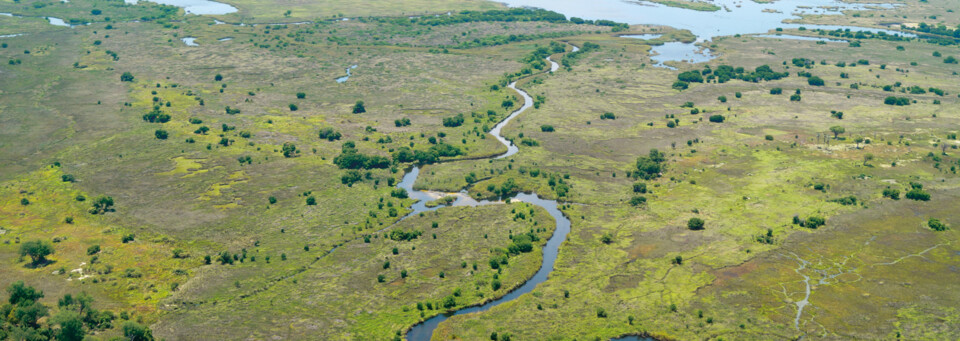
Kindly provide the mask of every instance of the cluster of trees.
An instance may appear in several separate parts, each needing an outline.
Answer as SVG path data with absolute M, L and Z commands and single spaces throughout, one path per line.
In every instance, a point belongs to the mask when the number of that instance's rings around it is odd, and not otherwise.
M 392 230 L 388 235 L 389 239 L 396 241 L 408 241 L 416 239 L 422 235 L 422 231 L 418 230 L 409 231 L 397 230 Z
M 575 63 L 587 53 L 594 51 L 600 48 L 598 44 L 590 42 L 585 42 L 578 51 L 565 54 L 561 60 L 560 64 L 564 66 L 566 69 L 570 69 Z
M 39 301 L 45 296 L 43 292 L 27 285 L 21 280 L 9 285 L 6 290 L 9 296 L 6 304 L 0 306 L 0 339 L 21 340 L 62 340 L 77 341 L 86 339 L 88 335 L 112 328 L 117 317 L 113 312 L 99 310 L 92 307 L 94 299 L 85 293 L 81 293 L 75 297 L 70 294 L 63 295 L 52 309 Z M 132 321 L 127 321 L 122 324 L 122 334 L 125 340 L 138 341 L 153 341 L 153 336 L 149 328 Z M 128 319 L 126 312 L 120 314 L 121 318 Z M 51 309 L 56 311 L 51 317 Z
M 925 192 L 923 189 L 923 185 L 919 183 L 914 182 L 910 182 L 911 190 L 906 193 L 905 196 L 908 199 L 919 201 L 929 201 L 931 197 L 929 193 Z
M 912 104 L 910 99 L 906 97 L 901 97 L 889 96 L 884 99 L 884 104 L 888 105 L 905 106 Z
M 775 72 L 769 65 L 762 65 L 749 72 L 744 67 L 735 67 L 727 65 L 720 65 L 715 70 L 710 68 L 709 66 L 700 71 L 693 70 L 684 72 L 678 74 L 678 81 L 674 85 L 675 88 L 686 88 L 686 83 L 700 83 L 714 81 L 718 83 L 724 83 L 733 79 L 737 79 L 749 82 L 770 81 L 785 78 L 789 76 L 789 72 Z
M 805 227 L 815 229 L 826 224 L 826 220 L 822 217 L 814 215 L 812 215 L 803 220 L 798 216 L 794 216 L 792 223 L 801 227 Z
M 630 172 L 630 177 L 648 180 L 658 178 L 665 168 L 664 164 L 666 161 L 665 154 L 655 149 L 651 149 L 647 156 L 641 156 L 636 160 L 635 169 Z
M 928 220 L 928 226 L 935 231 L 941 232 L 944 231 L 948 230 L 950 228 L 945 224 L 940 221 L 940 220 L 932 218 Z
M 464 122 L 465 121 L 464 117 L 462 113 L 461 113 L 451 117 L 446 117 L 442 119 L 442 123 L 444 127 L 456 127 L 461 126 Z
M 524 234 L 513 235 L 510 237 L 512 241 L 508 248 L 508 252 L 513 255 L 530 252 L 533 250 L 533 243 L 540 240 L 539 236 L 532 231 Z
M 329 141 L 339 140 L 342 136 L 343 135 L 339 132 L 330 127 L 328 127 L 320 129 L 318 134 L 320 139 L 326 139 Z
M 435 145 L 426 150 L 412 150 L 406 147 L 401 147 L 392 154 L 393 160 L 398 163 L 402 163 L 415 162 L 419 164 L 432 164 L 438 162 L 441 157 L 452 157 L 464 154 L 461 149 L 455 146 L 445 143 L 441 141 Z
M 876 33 L 867 31 L 857 31 L 855 32 L 848 28 L 846 29 L 838 29 L 830 31 L 819 29 L 813 30 L 820 35 L 827 35 L 833 37 L 852 39 L 877 39 L 893 41 L 908 41 L 911 39 L 897 34 L 891 34 L 881 31 Z
M 334 163 L 341 169 L 384 169 L 389 167 L 391 163 L 390 159 L 380 156 L 370 156 L 362 154 L 357 150 L 354 142 L 348 142 L 343 143 L 341 154 L 334 159 Z
M 152 123 L 165 123 L 170 121 L 171 117 L 170 115 L 166 114 L 161 111 L 159 106 L 154 106 L 153 110 L 148 113 L 143 115 L 142 119 L 147 122 Z
M 398 127 L 402 127 L 411 125 L 411 122 L 409 118 L 402 118 L 394 121 L 395 126 Z

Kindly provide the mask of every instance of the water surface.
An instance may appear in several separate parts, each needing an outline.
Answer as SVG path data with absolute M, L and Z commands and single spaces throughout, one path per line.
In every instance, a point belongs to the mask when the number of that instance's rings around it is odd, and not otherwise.
M 198 46 L 200 45 L 195 42 L 196 38 L 194 37 L 185 37 L 180 39 L 185 43 L 185 45 L 193 47 Z
M 184 9 L 187 14 L 205 15 L 222 15 L 237 12 L 238 9 L 228 4 L 207 0 L 149 0 L 152 2 L 184 8 Z M 136 4 L 140 0 L 124 0 L 125 3 L 130 4 Z
M 338 78 L 336 80 L 337 83 L 343 83 L 347 81 L 351 76 L 351 70 L 354 69 L 358 67 L 358 65 L 352 65 L 351 67 L 347 68 L 346 69 L 346 75 Z

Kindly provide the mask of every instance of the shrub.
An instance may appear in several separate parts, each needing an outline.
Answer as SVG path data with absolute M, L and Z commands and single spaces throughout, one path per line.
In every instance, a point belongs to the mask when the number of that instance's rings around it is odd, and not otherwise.
M 782 94 L 783 89 L 781 88 L 774 88 L 770 90 L 770 94 L 773 95 L 778 95 Z
M 825 219 L 821 217 L 817 216 L 809 216 L 804 222 L 803 226 L 808 228 L 815 229 L 821 226 L 825 225 Z
M 823 79 L 817 76 L 813 76 L 808 78 L 808 84 L 812 86 L 824 86 L 825 83 Z
M 647 187 L 646 183 L 640 182 L 638 182 L 633 185 L 633 191 L 636 193 L 647 193 Z
M 554 132 L 554 127 L 551 125 L 541 125 L 541 131 L 544 132 Z
M 169 137 L 168 132 L 162 129 L 157 129 L 155 132 L 155 136 L 157 139 L 164 140 L 165 140 Z
M 644 204 L 648 200 L 643 196 L 633 196 L 635 197 L 631 198 L 630 203 L 633 206 L 639 206 Z
M 719 96 L 718 99 L 718 101 L 722 103 L 726 103 L 727 101 L 727 97 L 725 96 Z
M 121 76 L 120 78 L 122 82 L 133 82 L 133 81 L 135 77 L 129 72 L 124 72 Z
M 299 153 L 298 152 L 295 145 L 294 144 L 289 142 L 285 142 L 282 147 L 282 152 L 283 156 L 288 158 L 294 156 Z
M 676 81 L 672 86 L 673 89 L 680 90 L 684 90 L 688 89 L 689 85 L 687 82 L 681 81 Z
M 339 140 L 342 136 L 343 135 L 339 132 L 330 127 L 328 127 L 320 129 L 318 134 L 320 139 L 326 139 L 329 141 Z
M 883 190 L 883 197 L 886 197 L 895 200 L 899 200 L 900 198 L 900 190 L 897 189 L 887 188 Z
M 310 196 L 306 198 L 306 205 L 313 206 L 317 204 L 316 199 L 314 196 Z
M 930 201 L 930 194 L 926 192 L 920 188 L 914 188 L 906 193 L 905 196 L 906 198 L 917 201 Z
M 442 122 L 443 126 L 448 127 L 456 127 L 460 126 L 465 122 L 463 114 L 458 114 L 455 116 L 451 117 L 443 118 Z
M 702 219 L 698 218 L 691 218 L 688 222 L 687 227 L 688 225 L 688 229 L 693 230 L 703 230 L 705 227 L 705 223 Z
M 615 114 L 611 112 L 605 112 L 600 116 L 601 120 L 607 120 L 605 119 L 615 120 L 616 118 Z
M 306 95 L 304 92 L 298 92 L 296 95 L 297 98 L 300 99 L 304 99 Z
M 365 113 L 366 111 L 363 101 L 357 101 L 353 107 L 352 112 L 355 114 Z
M 93 255 L 99 253 L 101 249 L 99 245 L 93 245 L 87 248 L 87 255 Z
M 715 123 L 722 123 L 725 121 L 725 117 L 722 115 L 713 115 L 709 117 L 709 121 Z
M 909 98 L 903 97 L 888 96 L 884 100 L 884 104 L 889 105 L 901 106 L 905 106 L 910 105 L 911 100 Z
M 948 226 L 941 222 L 937 219 L 932 219 L 931 217 L 928 222 L 928 226 L 935 231 L 946 231 L 948 228 Z

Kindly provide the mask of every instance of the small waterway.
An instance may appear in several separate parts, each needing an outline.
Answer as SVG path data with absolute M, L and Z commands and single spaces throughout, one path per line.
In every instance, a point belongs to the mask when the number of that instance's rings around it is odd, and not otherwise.
M 352 75 L 351 70 L 356 68 L 359 66 L 357 65 L 353 65 L 348 68 L 346 68 L 346 75 L 341 77 L 336 78 L 336 82 L 339 83 L 343 83 L 347 81 Z
M 538 206 L 546 210 L 556 222 L 556 227 L 554 232 L 542 249 L 543 261 L 537 272 L 519 287 L 499 298 L 480 305 L 461 309 L 454 312 L 437 315 L 412 327 L 406 334 L 406 341 L 427 341 L 431 340 L 434 330 L 444 321 L 453 316 L 485 311 L 503 303 L 511 301 L 524 294 L 532 292 L 539 284 L 547 280 L 554 267 L 559 251 L 559 247 L 566 239 L 567 235 L 570 231 L 571 222 L 560 210 L 558 201 L 542 199 L 535 193 L 520 193 L 509 199 L 528 203 Z M 433 191 L 420 191 L 412 189 L 421 171 L 417 166 L 403 176 L 401 183 L 396 187 L 406 189 L 410 198 L 418 201 L 410 207 L 413 211 L 402 219 L 428 211 L 435 210 L 442 206 L 432 208 L 426 207 L 426 203 L 447 195 L 456 195 L 457 199 L 450 205 L 455 206 L 474 206 L 500 203 L 500 201 L 477 201 L 469 197 L 465 191 L 453 194 Z M 501 135 L 501 129 L 514 118 L 532 107 L 532 98 L 523 90 L 516 88 L 516 80 L 507 86 L 514 90 L 524 99 L 523 105 L 495 126 L 490 132 L 494 137 L 509 149 L 504 153 L 491 158 L 500 159 L 514 155 L 519 151 L 518 147 Z M 551 72 L 556 70 L 559 66 L 551 66 Z M 548 59 L 553 65 L 557 63 Z M 574 46 L 574 51 L 579 50 Z

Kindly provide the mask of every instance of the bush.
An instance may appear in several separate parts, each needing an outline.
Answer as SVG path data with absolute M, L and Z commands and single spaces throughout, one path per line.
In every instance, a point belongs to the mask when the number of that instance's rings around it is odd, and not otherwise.
M 689 85 L 687 82 L 681 81 L 676 81 L 672 86 L 673 89 L 680 90 L 684 90 L 688 89 Z
M 905 106 L 910 105 L 911 101 L 909 98 L 903 97 L 887 96 L 884 101 L 884 104 L 889 105 L 901 106 Z
M 463 114 L 458 114 L 455 116 L 451 117 L 443 118 L 442 123 L 444 127 L 456 127 L 461 126 L 464 122 L 464 118 Z
M 709 117 L 709 121 L 715 123 L 722 123 L 725 121 L 725 117 L 722 115 L 713 115 Z
M 366 111 L 363 101 L 357 101 L 353 107 L 352 112 L 355 114 L 365 113 Z
M 157 129 L 155 132 L 155 137 L 158 139 L 162 140 L 166 140 L 168 137 L 169 136 L 168 132 L 162 129 Z
M 640 182 L 638 182 L 633 185 L 633 189 L 634 193 L 647 193 L 647 187 L 646 183 Z
M 821 226 L 825 225 L 825 219 L 821 217 L 817 216 L 809 216 L 804 222 L 803 226 L 808 228 L 815 229 Z
M 293 143 L 287 142 L 285 142 L 282 147 L 282 152 L 283 156 L 289 158 L 294 156 L 299 153 L 298 152 L 296 147 Z
M 93 245 L 87 248 L 87 255 L 93 255 L 99 253 L 101 249 L 99 245 Z
M 897 189 L 887 188 L 883 190 L 883 197 L 886 197 L 895 200 L 899 200 L 900 198 L 900 190 Z
M 320 129 L 318 134 L 320 139 L 326 139 L 329 141 L 339 140 L 342 136 L 343 135 L 339 132 L 338 132 L 332 128 L 328 127 Z
M 698 218 L 691 218 L 688 222 L 687 227 L 688 225 L 688 229 L 693 230 L 703 230 L 705 227 L 705 223 L 702 219 Z
M 928 226 L 935 231 L 946 231 L 948 228 L 948 226 L 941 222 L 937 219 L 932 219 L 931 217 L 928 222 Z
M 300 99 L 304 99 L 306 95 L 304 92 L 298 92 L 296 95 L 297 98 Z
M 616 118 L 615 114 L 611 112 L 605 112 L 600 116 L 601 120 L 607 120 L 605 119 L 615 120 Z
M 808 78 L 808 84 L 812 86 L 824 86 L 825 83 L 823 79 L 817 76 L 813 76 Z
M 797 102 L 801 101 L 802 99 L 801 95 L 799 94 L 794 94 L 790 96 L 790 101 Z
M 639 206 L 644 204 L 648 200 L 643 196 L 633 196 L 635 197 L 631 198 L 630 203 L 633 206 Z
M 727 97 L 725 96 L 719 96 L 718 99 L 718 101 L 722 103 L 726 103 L 727 101 Z
M 554 132 L 554 127 L 551 125 L 541 125 L 541 131 L 544 132 Z
M 914 188 L 905 194 L 906 198 L 917 201 L 930 201 L 930 195 L 921 188 Z
M 699 83 L 703 83 L 703 77 L 699 71 L 691 70 L 693 71 L 688 71 L 678 74 L 678 80 L 683 82 L 692 83 L 694 82 Z
M 135 77 L 129 72 L 124 72 L 121 76 L 120 78 L 122 82 L 133 82 L 133 81 Z
M 316 198 L 312 196 L 310 196 L 306 198 L 306 205 L 312 206 L 316 205 Z
M 770 90 L 770 94 L 773 95 L 781 95 L 783 90 L 782 88 L 774 88 Z

